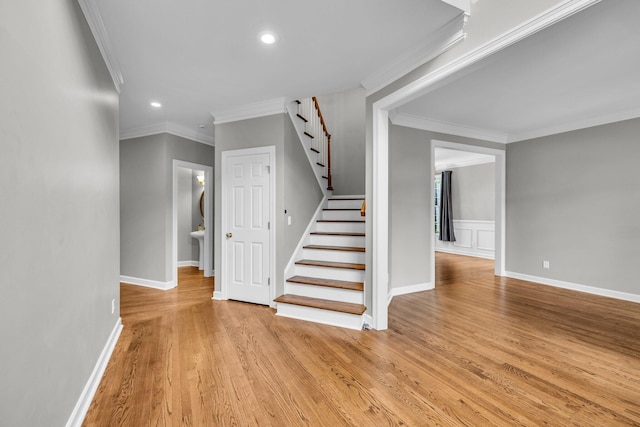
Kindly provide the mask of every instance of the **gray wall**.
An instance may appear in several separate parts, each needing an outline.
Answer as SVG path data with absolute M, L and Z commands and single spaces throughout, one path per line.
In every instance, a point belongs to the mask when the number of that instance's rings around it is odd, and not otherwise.
M 339 195 L 363 195 L 365 191 L 365 94 L 364 89 L 358 88 L 350 90 L 317 97 L 320 108 L 332 138 L 331 148 L 332 152 L 332 175 L 334 194 Z
M 452 168 L 452 194 L 453 216 L 454 220 L 470 220 L 495 221 L 495 163 L 488 163 L 486 164 L 475 165 L 463 167 Z
M 173 163 L 174 159 L 211 166 L 214 164 L 214 148 L 210 146 L 170 134 L 164 133 L 120 141 L 121 252 L 121 275 L 168 283 L 172 278 L 172 250 L 173 238 L 172 233 Z
M 275 275 L 276 295 L 281 295 L 284 291 L 284 269 L 311 216 L 320 202 L 322 195 L 305 154 L 295 144 L 301 145 L 289 117 L 283 113 L 269 116 L 216 125 L 216 162 L 215 173 L 214 234 L 221 237 L 224 233 L 221 222 L 222 203 L 221 196 L 221 153 L 228 150 L 269 146 L 276 146 L 276 217 L 272 222 L 276 227 L 276 270 Z M 223 239 L 215 239 L 214 244 L 214 265 L 217 272 L 221 271 L 221 254 Z M 286 226 L 286 217 L 292 214 L 292 226 Z M 221 290 L 221 282 L 216 280 L 215 286 L 216 292 Z
M 640 294 L 640 288 L 635 267 L 640 257 L 640 222 L 640 169 L 637 164 L 640 157 L 640 119 L 626 121 L 507 145 L 507 217 L 506 264 L 509 271 L 635 294 Z M 550 269 L 542 269 L 543 260 L 550 261 Z
M 62 426 L 67 422 L 119 317 L 118 96 L 112 80 L 76 1 L 53 0 L 44 4 L 31 1 L 3 2 L 0 8 L 0 168 L 0 268 L 2 272 L 0 307 L 2 318 L 0 325 L 0 424 L 10 426 Z M 115 314 L 111 313 L 111 301 L 115 300 Z
M 430 151 L 430 141 L 433 139 L 491 148 L 504 149 L 504 145 L 473 139 L 409 128 L 400 126 L 389 125 L 389 231 L 390 249 L 389 254 L 390 288 L 431 282 L 431 257 L 432 243 L 430 239 L 429 216 L 432 208 L 433 192 L 429 185 L 433 162 Z M 371 301 L 367 301 L 367 307 L 370 307 Z M 371 283 L 369 278 L 367 283 Z

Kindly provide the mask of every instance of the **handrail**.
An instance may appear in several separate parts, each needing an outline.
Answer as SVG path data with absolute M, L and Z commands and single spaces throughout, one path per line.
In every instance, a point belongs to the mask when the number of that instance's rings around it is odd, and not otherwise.
M 320 108 L 317 98 L 315 96 L 311 98 L 306 98 L 298 101 L 299 117 L 305 121 L 305 130 L 304 134 L 311 139 L 311 150 L 317 154 L 317 164 L 324 168 L 323 178 L 327 179 L 327 190 L 331 191 L 334 190 L 332 183 L 331 158 L 331 135 L 328 131 L 327 125 Z
M 360 211 L 360 215 L 362 216 L 366 216 L 366 199 L 364 199 Z

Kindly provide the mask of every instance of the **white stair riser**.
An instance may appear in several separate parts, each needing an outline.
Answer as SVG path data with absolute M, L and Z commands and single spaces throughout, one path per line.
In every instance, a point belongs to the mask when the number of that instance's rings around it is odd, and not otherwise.
M 322 235 L 310 234 L 310 244 L 315 245 L 343 246 L 365 247 L 365 236 L 348 236 Z
M 363 304 L 363 292 L 359 291 L 328 287 L 294 283 L 290 282 L 286 282 L 285 287 L 285 293 L 301 296 L 324 299 L 327 300 L 338 301 L 357 304 Z
M 365 223 L 339 222 L 316 222 L 316 231 L 325 232 L 356 232 L 365 233 Z
M 348 200 L 332 199 L 328 201 L 328 208 L 361 209 L 363 200 Z
M 323 210 L 322 219 L 333 220 L 360 220 L 364 218 L 360 214 L 360 210 Z
M 336 268 L 301 265 L 296 264 L 294 268 L 295 275 L 320 278 L 359 282 L 364 282 L 364 270 L 359 270 Z
M 365 252 L 343 251 L 329 250 L 307 249 L 303 249 L 303 259 L 311 259 L 315 260 L 339 262 L 365 264 Z
M 363 323 L 363 316 L 344 313 L 308 307 L 293 305 L 291 304 L 277 303 L 277 315 L 280 316 L 303 320 L 357 330 L 361 330 Z

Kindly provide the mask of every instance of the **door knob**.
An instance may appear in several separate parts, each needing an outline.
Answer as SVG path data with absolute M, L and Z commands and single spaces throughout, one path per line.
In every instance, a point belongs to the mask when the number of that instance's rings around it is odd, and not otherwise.
M 226 232 L 226 237 L 229 238 L 233 237 L 232 236 L 232 233 L 228 232 L 227 234 Z

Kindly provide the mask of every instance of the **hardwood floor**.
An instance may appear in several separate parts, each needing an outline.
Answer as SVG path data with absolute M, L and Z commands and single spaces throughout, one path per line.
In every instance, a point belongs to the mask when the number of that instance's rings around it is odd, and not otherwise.
M 199 277 L 195 268 L 181 269 L 178 288 L 167 292 L 121 284 L 121 313 L 125 327 L 85 421 L 85 426 L 126 426 L 169 425 L 217 426 L 239 425 L 282 426 L 400 425 L 421 426 L 511 426 L 515 425 L 590 426 L 640 425 L 640 305 L 516 280 L 493 277 L 491 261 L 438 253 L 436 290 L 395 297 L 390 306 L 389 331 L 354 331 L 278 317 L 267 307 L 230 301 L 211 301 L 213 281 Z

